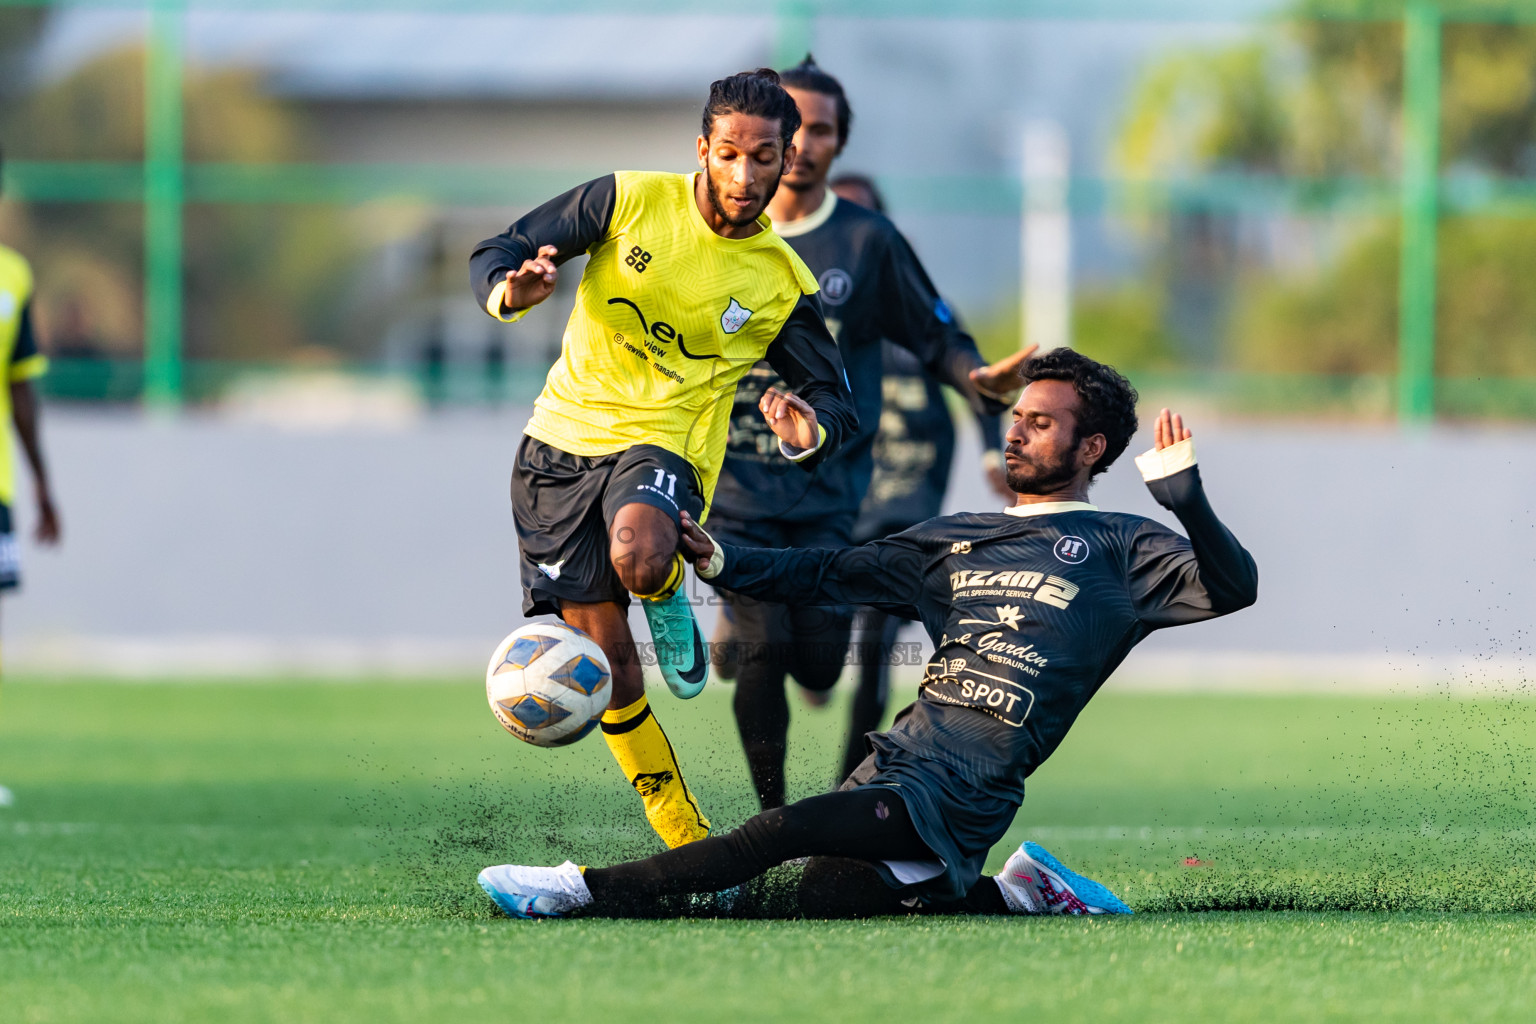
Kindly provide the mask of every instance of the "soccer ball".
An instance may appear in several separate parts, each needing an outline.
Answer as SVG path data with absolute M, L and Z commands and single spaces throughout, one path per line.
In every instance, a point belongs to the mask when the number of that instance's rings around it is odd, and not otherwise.
M 611 680 L 610 666 L 601 648 L 587 634 L 561 623 L 540 622 L 527 625 L 507 636 L 497 647 L 487 667 L 486 684 L 488 702 L 499 723 L 515 737 L 537 746 L 552 747 L 576 742 L 597 727 L 610 696 Z

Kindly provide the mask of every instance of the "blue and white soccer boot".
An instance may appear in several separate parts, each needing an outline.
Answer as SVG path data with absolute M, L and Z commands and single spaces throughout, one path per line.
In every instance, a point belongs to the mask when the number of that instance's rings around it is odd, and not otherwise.
M 644 598 L 640 600 L 651 633 L 658 666 L 667 685 L 678 698 L 689 699 L 701 692 L 708 678 L 708 659 L 702 635 L 692 611 L 691 602 L 681 585 L 670 597 L 658 600 Z
M 1116 914 L 1133 914 L 1132 909 L 1100 883 L 1069 870 L 1037 843 L 1027 841 L 1011 856 L 995 879 L 1010 910 L 1015 913 L 1085 915 Z
M 477 881 L 498 907 L 510 917 L 526 919 L 564 917 L 590 904 L 592 897 L 579 867 L 569 860 L 557 867 L 502 865 L 487 867 L 478 874 Z

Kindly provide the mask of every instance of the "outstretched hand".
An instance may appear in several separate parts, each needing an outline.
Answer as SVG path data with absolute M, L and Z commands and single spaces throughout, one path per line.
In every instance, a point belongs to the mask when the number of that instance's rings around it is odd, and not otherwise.
M 686 511 L 680 511 L 681 528 L 679 546 L 687 559 L 693 560 L 696 570 L 702 572 L 707 569 L 711 558 L 715 551 L 715 544 Z
M 558 277 L 558 269 L 552 260 L 558 251 L 554 245 L 540 246 L 534 259 L 525 260 L 521 268 L 516 271 L 508 271 L 506 275 L 507 288 L 502 304 L 509 310 L 525 309 L 541 303 L 553 293 Z
M 1018 351 L 991 364 L 973 369 L 969 375 L 971 382 L 991 396 L 1002 397 L 1010 396 L 1022 383 L 1019 373 L 1022 366 L 1038 349 L 1038 345 L 1031 344 Z
M 815 411 L 807 402 L 792 393 L 774 387 L 767 390 L 758 405 L 773 433 L 790 446 L 802 450 L 816 447 L 821 439 Z
M 1175 444 L 1191 438 L 1192 434 L 1184 425 L 1181 414 L 1171 413 L 1168 408 L 1163 408 L 1155 422 L 1154 431 L 1155 449 L 1161 450 Z

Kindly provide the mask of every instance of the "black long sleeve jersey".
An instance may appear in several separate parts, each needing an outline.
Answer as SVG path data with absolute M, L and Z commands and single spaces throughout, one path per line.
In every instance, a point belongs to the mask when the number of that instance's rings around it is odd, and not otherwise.
M 1177 515 L 1189 538 L 1144 517 L 1100 511 L 1085 503 L 1067 502 L 937 518 L 886 539 L 842 550 L 791 549 L 777 550 L 723 546 L 724 568 L 714 583 L 754 598 L 784 603 L 870 605 L 923 622 L 937 650 L 925 671 L 919 697 L 875 743 L 940 763 L 990 799 L 1022 803 L 1026 778 L 1056 749 L 1087 702 L 1135 644 L 1156 629 L 1208 619 L 1246 607 L 1257 598 L 1256 563 L 1213 512 L 1203 492 L 1190 441 L 1138 458 L 1155 499 Z
M 967 374 L 982 363 L 975 344 L 937 292 L 913 250 L 890 219 L 829 193 L 825 205 L 808 219 L 782 227 L 779 232 L 818 278 L 822 309 L 846 367 L 859 422 L 858 430 L 810 476 L 789 472 L 777 454 L 777 438 L 769 431 L 757 406 L 766 389 L 783 383 L 770 365 L 760 362 L 738 385 L 715 507 L 718 513 L 740 520 L 812 521 L 856 512 L 868 488 L 873 466 L 871 449 L 880 422 L 883 338 L 914 353 L 924 372 L 959 390 L 977 412 L 998 416 L 1007 406 L 978 392 Z
M 710 229 L 695 204 L 693 175 L 621 171 L 588 182 L 534 209 L 501 234 L 478 244 L 470 260 L 471 284 L 478 303 L 492 316 L 512 322 L 525 312 L 504 308 L 505 276 L 546 245 L 555 246 L 557 265 L 585 251 L 589 256 L 557 363 L 552 367 L 525 432 L 575 456 L 601 456 L 642 444 L 658 445 L 688 460 L 699 471 L 705 500 L 709 502 L 724 451 L 736 383 L 763 359 L 815 409 L 823 434 L 819 446 L 800 454 L 780 450 L 776 436 L 771 458 L 800 476 L 856 434 L 857 423 L 842 361 L 815 300 L 816 278 L 762 217 L 763 231 L 746 239 L 726 239 Z

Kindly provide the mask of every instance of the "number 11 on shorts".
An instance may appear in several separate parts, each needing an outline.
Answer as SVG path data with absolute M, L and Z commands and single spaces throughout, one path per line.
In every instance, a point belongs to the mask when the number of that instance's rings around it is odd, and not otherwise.
M 677 477 L 675 473 L 669 473 L 660 467 L 655 470 L 656 476 L 654 487 L 658 490 L 662 490 L 664 482 L 667 497 L 671 498 L 675 498 L 675 485 Z

